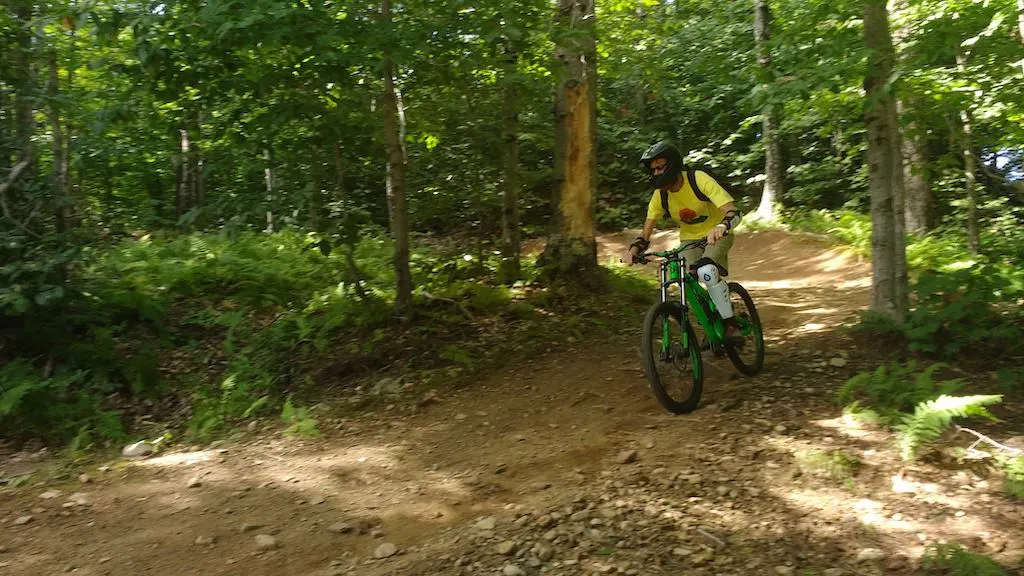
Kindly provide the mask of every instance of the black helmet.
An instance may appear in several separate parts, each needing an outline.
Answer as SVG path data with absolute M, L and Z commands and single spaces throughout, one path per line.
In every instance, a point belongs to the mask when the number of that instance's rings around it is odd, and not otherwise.
M 682 172 L 683 166 L 681 152 L 670 141 L 662 140 L 649 147 L 643 154 L 640 160 L 648 172 L 651 185 L 657 188 L 662 188 L 674 182 Z M 666 170 L 660 175 L 656 176 L 652 173 L 651 164 L 656 158 L 664 158 L 667 162 Z

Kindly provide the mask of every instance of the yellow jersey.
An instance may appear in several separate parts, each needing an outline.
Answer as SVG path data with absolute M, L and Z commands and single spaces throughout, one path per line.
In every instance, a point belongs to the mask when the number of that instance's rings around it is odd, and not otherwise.
M 701 239 L 706 236 L 714 226 L 720 223 L 725 216 L 722 206 L 734 201 L 733 197 L 712 177 L 704 171 L 696 170 L 694 176 L 698 187 L 708 201 L 699 200 L 690 185 L 689 179 L 683 171 L 683 186 L 675 192 L 669 191 L 668 196 L 669 216 L 679 224 L 679 237 L 681 241 Z M 658 220 L 666 214 L 661 203 L 661 191 L 657 188 L 653 193 L 647 209 L 647 220 Z

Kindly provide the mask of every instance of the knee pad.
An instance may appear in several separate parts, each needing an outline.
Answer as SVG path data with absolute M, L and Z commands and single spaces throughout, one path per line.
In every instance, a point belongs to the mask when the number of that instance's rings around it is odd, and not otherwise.
M 720 274 L 717 265 L 711 263 L 703 265 L 697 269 L 698 278 L 705 283 L 706 286 L 713 286 L 718 284 L 721 280 Z

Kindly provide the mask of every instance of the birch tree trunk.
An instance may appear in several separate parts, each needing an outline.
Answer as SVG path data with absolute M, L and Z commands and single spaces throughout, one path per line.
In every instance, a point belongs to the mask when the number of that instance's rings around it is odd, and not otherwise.
M 395 245 L 394 266 L 396 274 L 396 309 L 400 314 L 411 308 L 412 298 L 412 282 L 409 264 L 409 232 L 408 213 L 406 201 L 406 158 L 402 135 L 404 122 L 399 108 L 397 91 L 394 80 L 394 65 L 389 47 L 385 46 L 383 58 L 383 83 L 382 106 L 384 133 L 387 150 L 386 186 L 391 234 Z M 390 31 L 392 23 L 391 0 L 381 0 L 381 19 L 386 29 Z
M 273 233 L 275 229 L 274 215 L 272 208 L 274 195 L 277 185 L 276 181 L 275 160 L 273 150 L 269 142 L 264 149 L 264 156 L 265 168 L 264 172 L 266 192 L 266 233 Z
M 963 157 L 967 206 L 967 220 L 966 224 L 969 253 L 976 255 L 980 250 L 980 236 L 977 205 L 978 205 L 976 176 L 977 170 L 977 159 L 974 154 L 973 147 L 973 117 L 970 110 L 970 103 L 966 103 L 960 113 L 961 124 L 960 137 L 961 152 Z M 957 69 L 961 76 L 966 76 L 966 56 L 958 44 L 956 52 Z
M 777 107 L 769 101 L 762 113 L 762 134 L 765 150 L 765 178 L 762 195 L 756 214 L 760 219 L 773 220 L 777 219 L 777 206 L 782 194 L 784 185 L 784 171 L 781 155 L 781 144 L 778 133 Z M 760 80 L 763 86 L 767 87 L 772 81 L 771 67 L 772 63 L 769 47 L 771 15 L 768 0 L 754 0 L 754 29 Z

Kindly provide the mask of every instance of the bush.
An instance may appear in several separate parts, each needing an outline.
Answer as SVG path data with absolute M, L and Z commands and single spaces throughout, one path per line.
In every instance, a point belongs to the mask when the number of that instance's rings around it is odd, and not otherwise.
M 1024 335 L 1019 308 L 1013 304 L 1022 293 L 1016 274 L 998 266 L 986 265 L 972 268 L 946 272 L 927 271 L 920 276 L 913 288 L 916 306 L 907 317 L 905 331 L 911 350 L 941 356 L 951 356 L 967 349 L 982 346 L 1006 351 L 1019 348 Z
M 146 397 L 156 406 L 170 395 L 191 397 L 190 431 L 203 437 L 236 419 L 269 412 L 281 404 L 281 393 L 304 381 L 302 377 L 332 352 L 342 332 L 363 333 L 390 324 L 394 281 L 391 242 L 383 235 L 364 234 L 354 252 L 366 299 L 360 297 L 346 251 L 325 249 L 324 238 L 286 230 L 275 234 L 243 233 L 235 235 L 193 234 L 161 239 L 150 235 L 110 245 L 85 247 L 55 296 L 44 298 L 19 288 L 13 280 L 0 293 L 6 340 L 0 342 L 0 359 L 8 360 L 0 371 L 0 433 L 14 437 L 36 436 L 60 442 L 87 437 L 97 440 L 124 435 L 124 428 L 117 410 Z M 417 285 L 478 315 L 504 314 L 512 300 L 509 288 L 493 283 L 500 258 L 488 251 L 482 259 L 451 250 L 417 247 L 411 258 Z M 437 302 L 424 301 L 419 308 L 436 332 L 465 323 L 465 315 L 451 306 L 439 312 Z M 353 338 L 353 357 L 372 355 L 378 340 Z M 7 267 L 8 280 L 26 272 Z M 300 414 L 292 424 L 309 421 Z

